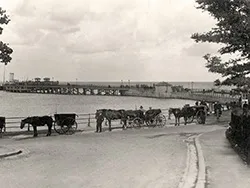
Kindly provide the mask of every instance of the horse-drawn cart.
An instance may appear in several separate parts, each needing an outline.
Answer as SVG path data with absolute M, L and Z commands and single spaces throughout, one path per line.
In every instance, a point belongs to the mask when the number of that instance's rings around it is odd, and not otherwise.
M 152 109 L 147 111 L 146 110 L 145 117 L 145 121 L 147 126 L 155 127 L 156 126 L 160 126 L 162 127 L 166 125 L 166 119 L 165 115 L 163 115 L 161 110 L 159 109 Z
M 205 124 L 205 122 L 207 114 L 207 106 L 201 105 L 197 106 L 186 107 L 188 112 L 188 109 L 191 113 L 189 114 L 192 115 L 188 117 L 187 123 L 192 123 L 195 118 L 198 124 Z
M 150 109 L 145 112 L 145 114 L 140 110 L 129 110 L 124 112 L 123 120 L 125 120 L 125 126 L 126 128 L 128 124 L 128 127 L 135 128 L 140 128 L 144 126 L 145 125 L 150 127 L 163 126 L 166 124 L 166 118 L 162 113 L 160 109 Z
M 61 134 L 72 133 L 76 131 L 78 126 L 76 120 L 76 114 L 72 113 L 73 114 L 54 114 L 54 129 L 57 133 Z

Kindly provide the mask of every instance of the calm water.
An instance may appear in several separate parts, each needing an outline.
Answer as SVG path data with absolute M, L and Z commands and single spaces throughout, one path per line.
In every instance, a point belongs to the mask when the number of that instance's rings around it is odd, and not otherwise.
M 82 114 L 83 113 L 94 113 L 98 109 L 104 108 L 117 109 L 135 109 L 135 107 L 139 108 L 141 104 L 147 110 L 149 107 L 165 109 L 171 107 L 180 107 L 187 103 L 194 104 L 194 101 L 187 100 L 167 99 L 156 99 L 150 98 L 132 97 L 110 96 L 87 96 L 61 95 L 39 94 L 7 93 L 9 92 L 0 91 L 0 99 L 1 103 L 0 112 L 0 116 L 10 117 L 42 115 L 51 115 L 56 112 L 61 113 L 65 112 Z

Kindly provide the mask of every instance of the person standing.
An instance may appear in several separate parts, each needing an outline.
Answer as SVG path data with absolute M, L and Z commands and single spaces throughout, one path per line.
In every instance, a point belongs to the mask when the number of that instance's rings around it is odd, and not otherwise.
M 140 110 L 144 113 L 147 111 L 142 107 L 144 106 L 140 106 Z
M 98 113 L 97 111 L 96 116 L 96 132 L 99 133 L 97 132 L 102 132 L 102 124 L 104 120 L 103 114 L 100 112 Z
M 222 105 L 220 103 L 216 102 L 215 101 L 214 108 L 214 114 L 217 115 L 217 109 L 218 111 L 218 116 L 219 118 L 222 114 Z
M 243 114 L 247 114 L 247 113 L 249 106 L 246 101 L 245 101 L 243 105 Z

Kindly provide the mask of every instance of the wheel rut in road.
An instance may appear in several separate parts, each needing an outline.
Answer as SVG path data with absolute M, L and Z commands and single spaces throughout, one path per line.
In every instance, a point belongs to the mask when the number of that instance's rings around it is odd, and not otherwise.
M 206 180 L 206 171 L 204 159 L 199 140 L 199 137 L 203 134 L 186 134 L 184 135 L 188 138 L 183 141 L 187 143 L 187 153 L 186 168 L 183 175 L 182 179 L 179 184 L 178 188 L 205 188 Z

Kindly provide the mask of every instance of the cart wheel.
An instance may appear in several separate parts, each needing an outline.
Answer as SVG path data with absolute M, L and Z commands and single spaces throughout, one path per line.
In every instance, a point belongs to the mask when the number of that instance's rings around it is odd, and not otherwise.
M 146 123 L 147 126 L 151 127 L 155 127 L 157 123 L 156 118 L 156 117 L 150 120 L 147 120 Z
M 65 130 L 65 133 L 73 134 L 77 129 L 78 126 L 74 118 L 68 117 L 69 118 L 65 118 L 62 122 L 62 126 L 63 125 L 66 127 L 68 128 L 63 130 Z
M 157 114 L 156 120 L 156 124 L 157 126 L 161 126 L 162 127 L 166 125 L 166 119 L 165 115 L 161 114 L 159 114 L 158 116 Z
M 199 110 L 196 115 L 196 117 L 198 124 L 205 124 L 206 116 L 205 112 L 203 110 Z
M 59 134 L 65 134 L 68 130 L 68 126 L 67 126 L 63 124 L 59 122 L 61 121 L 55 121 L 54 124 L 54 130 Z
M 137 119 L 136 117 L 133 121 L 133 127 L 136 128 L 141 128 L 143 125 L 143 120 L 142 119 L 137 117 Z
M 195 115 L 191 115 L 193 116 L 187 118 L 187 123 L 192 123 L 194 119 Z

